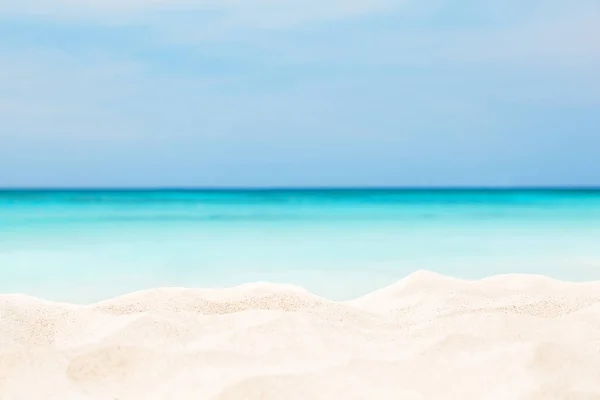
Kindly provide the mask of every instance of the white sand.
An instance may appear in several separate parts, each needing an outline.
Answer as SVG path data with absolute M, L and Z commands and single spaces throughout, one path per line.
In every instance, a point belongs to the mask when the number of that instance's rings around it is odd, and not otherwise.
M 288 400 L 485 399 L 511 400 L 526 399 L 600 399 L 600 283 L 566 283 L 539 276 L 510 275 L 469 282 L 425 272 L 418 272 L 390 287 L 349 302 L 332 302 L 290 285 L 256 284 L 221 290 L 161 289 L 135 293 L 89 306 L 58 304 L 19 295 L 0 295 L 0 400 L 71 399 L 145 399 L 243 400 L 276 399 Z

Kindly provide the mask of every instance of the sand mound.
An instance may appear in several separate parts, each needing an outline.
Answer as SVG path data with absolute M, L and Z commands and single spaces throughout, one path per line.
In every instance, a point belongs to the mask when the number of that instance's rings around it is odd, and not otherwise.
M 168 288 L 139 292 L 84 307 L 55 303 L 20 295 L 0 295 L 0 399 L 206 399 L 210 400 L 307 399 L 527 399 L 600 399 L 600 283 L 566 283 L 544 277 L 527 275 L 507 275 L 467 282 L 421 270 L 391 286 L 352 301 L 335 303 L 294 286 L 262 283 L 217 290 Z
M 326 305 L 327 301 L 309 293 L 303 289 L 288 285 L 281 285 L 263 283 L 243 285 L 235 288 L 218 290 L 207 290 L 174 288 L 156 289 L 134 293 L 96 304 L 92 309 L 116 315 L 121 315 L 147 312 L 186 311 L 201 314 L 229 314 L 251 309 L 280 310 L 291 311 L 314 308 Z

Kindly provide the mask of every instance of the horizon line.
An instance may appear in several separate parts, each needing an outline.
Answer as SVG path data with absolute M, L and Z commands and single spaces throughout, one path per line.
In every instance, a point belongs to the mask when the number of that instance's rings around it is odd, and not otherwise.
M 600 190 L 600 186 L 587 185 L 559 186 L 527 186 L 523 185 L 507 186 L 468 186 L 463 186 L 83 186 L 79 187 L 75 186 L 46 186 L 4 187 L 0 186 L 0 192 L 17 191 L 289 191 L 296 190 L 300 191 L 337 190 L 341 191 L 356 190 L 412 190 L 416 191 L 423 190 L 496 190 L 500 191 L 521 190 Z

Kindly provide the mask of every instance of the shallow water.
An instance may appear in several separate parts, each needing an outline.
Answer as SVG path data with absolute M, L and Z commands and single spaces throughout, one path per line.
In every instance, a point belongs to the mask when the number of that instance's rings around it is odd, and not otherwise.
M 299 284 L 318 294 L 334 299 L 352 298 L 391 283 L 418 269 L 427 269 L 461 278 L 477 278 L 500 273 L 537 273 L 574 281 L 600 279 L 600 190 L 330 190 L 166 191 L 45 191 L 0 191 L 0 292 L 18 292 L 61 301 L 91 302 L 134 290 L 159 286 L 220 287 L 252 281 L 265 280 Z

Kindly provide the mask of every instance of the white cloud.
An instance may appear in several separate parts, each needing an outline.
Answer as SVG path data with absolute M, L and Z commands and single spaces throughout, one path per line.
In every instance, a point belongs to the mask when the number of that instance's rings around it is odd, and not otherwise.
M 137 22 L 164 16 L 164 13 L 181 12 L 207 13 L 218 19 L 225 19 L 228 24 L 244 27 L 285 27 L 298 23 L 309 23 L 314 21 L 342 19 L 380 11 L 396 4 L 400 0 L 231 0 L 60 0 L 0 0 L 0 15 L 19 16 L 29 16 L 59 20 L 85 20 L 103 23 L 118 23 Z
M 368 29 L 333 30 L 325 35 L 323 31 L 305 31 L 292 35 L 255 35 L 237 40 L 260 50 L 262 56 L 274 65 L 323 66 L 334 68 L 361 70 L 377 68 L 399 68 L 452 71 L 487 68 L 494 73 L 513 71 L 528 73 L 533 71 L 558 72 L 596 73 L 600 64 L 600 3 L 587 3 L 587 6 L 554 8 L 551 13 L 547 10 L 528 13 L 527 18 L 514 15 L 512 19 L 505 15 L 500 19 L 504 22 L 469 24 L 411 24 L 381 27 L 372 26 Z M 184 41 L 186 36 L 185 27 L 180 27 L 176 39 Z
M 457 32 L 452 41 L 456 44 L 450 48 L 458 61 L 478 61 L 494 63 L 510 63 L 520 67 L 528 65 L 537 67 L 549 63 L 554 66 L 570 67 L 589 66 L 595 68 L 600 66 L 600 4 L 593 7 L 570 9 L 566 8 L 560 13 L 550 16 L 539 16 L 528 21 L 513 26 L 491 29 L 481 29 L 477 32 Z
M 476 68 L 481 80 L 483 70 L 490 69 L 481 86 L 479 95 L 529 103 L 548 103 L 589 106 L 600 103 L 600 86 L 594 78 L 600 65 L 600 8 L 591 1 L 585 7 L 553 6 L 552 10 L 530 14 L 517 22 L 473 27 L 414 26 L 410 28 L 400 25 L 383 29 L 332 29 L 325 35 L 323 30 L 301 31 L 299 35 L 237 32 L 244 29 L 283 28 L 303 23 L 362 15 L 402 4 L 385 0 L 303 0 L 276 1 L 272 0 L 240 1 L 232 0 L 123 0 L 79 0 L 0 0 L 0 14 L 33 15 L 60 18 L 92 19 L 98 21 L 132 20 L 137 16 L 147 16 L 156 33 L 150 40 L 173 40 L 162 45 L 182 44 L 192 32 L 213 33 L 241 41 L 260 67 L 266 67 L 260 78 L 268 76 L 267 68 L 284 70 L 289 67 L 311 84 L 301 71 L 305 67 L 323 67 L 343 71 L 341 80 L 363 79 L 377 81 L 378 71 L 402 69 L 435 69 L 441 79 L 459 81 Z M 0 128 L 0 136 L 20 134 L 110 137 L 110 132 L 118 132 L 113 138 L 133 137 L 152 128 L 150 120 L 160 120 L 158 111 L 171 101 L 181 106 L 181 115 L 192 116 L 203 105 L 223 101 L 222 108 L 236 106 L 237 112 L 251 114 L 257 110 L 239 111 L 244 101 L 230 102 L 210 87 L 228 90 L 232 83 L 222 80 L 255 79 L 256 75 L 204 76 L 200 73 L 182 74 L 147 70 L 142 62 L 95 54 L 71 54 L 46 48 L 34 48 L 30 53 L 10 51 L 0 48 L 0 118 L 5 128 Z M 170 15 L 167 11 L 187 10 L 220 13 L 208 26 L 193 26 L 197 13 Z M 194 37 L 186 51 L 200 53 L 204 51 Z M 242 89 L 231 97 L 237 98 L 257 96 L 254 92 L 243 96 Z M 311 82 L 317 86 L 332 80 L 331 76 Z M 308 97 L 302 107 L 308 108 L 313 100 Z M 507 70 L 521 74 L 516 80 Z M 531 82 L 526 82 L 527 74 L 535 74 Z M 249 53 L 237 54 L 242 62 Z M 144 111 L 136 102 L 144 103 Z M 508 22 L 508 14 L 501 17 Z

